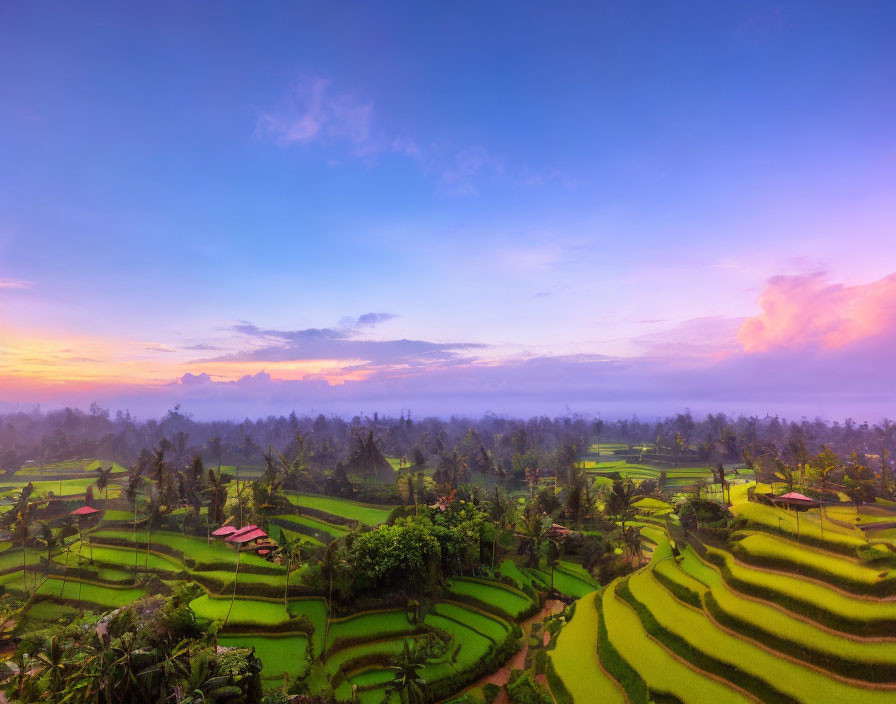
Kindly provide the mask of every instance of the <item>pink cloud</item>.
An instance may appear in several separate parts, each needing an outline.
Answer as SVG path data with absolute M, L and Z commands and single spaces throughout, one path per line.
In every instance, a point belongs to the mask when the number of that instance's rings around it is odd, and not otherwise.
M 825 272 L 807 275 L 791 276 L 777 276 L 770 279 L 760 297 L 761 313 L 744 321 L 737 335 L 738 340 L 746 353 L 807 349 L 837 350 L 871 338 L 890 338 L 896 335 L 896 273 L 868 284 L 852 286 L 830 283 Z
M 0 289 L 23 289 L 32 287 L 32 282 L 23 280 L 0 278 Z

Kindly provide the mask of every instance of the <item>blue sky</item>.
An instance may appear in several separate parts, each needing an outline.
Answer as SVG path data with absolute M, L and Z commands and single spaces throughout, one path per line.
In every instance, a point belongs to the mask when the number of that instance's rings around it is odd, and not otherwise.
M 605 358 L 666 368 L 686 359 L 705 368 L 724 357 L 760 354 L 737 337 L 743 320 L 763 314 L 762 296 L 774 297 L 776 275 L 799 277 L 812 307 L 817 272 L 860 297 L 896 269 L 894 227 L 896 8 L 890 3 L 385 3 L 159 3 L 6 3 L 0 11 L 0 183 L 0 370 L 8 380 L 0 395 L 7 404 L 81 402 L 91 396 L 128 404 L 191 372 L 222 384 L 262 371 L 299 385 L 270 399 L 270 407 L 324 402 L 349 377 L 356 392 L 375 376 L 386 390 L 418 380 L 405 394 L 438 407 L 446 365 L 482 374 L 535 360 L 543 364 L 577 355 L 583 365 L 554 383 L 548 400 L 538 388 L 524 394 L 528 409 L 574 397 L 581 378 L 594 379 L 593 394 L 605 391 L 603 372 L 588 365 Z M 309 363 L 283 333 L 330 329 L 327 364 L 284 368 L 254 363 L 266 355 Z M 438 359 L 365 352 L 332 340 L 391 343 L 407 339 L 438 346 L 470 344 Z M 498 381 L 488 398 L 458 400 L 450 410 L 515 409 Z M 721 402 L 696 381 L 678 384 L 682 405 Z M 647 410 L 645 400 L 623 396 L 611 403 L 620 410 Z M 351 322 L 370 311 L 390 314 L 374 326 Z M 275 336 L 245 335 L 246 322 Z M 724 402 L 748 404 L 734 387 Z

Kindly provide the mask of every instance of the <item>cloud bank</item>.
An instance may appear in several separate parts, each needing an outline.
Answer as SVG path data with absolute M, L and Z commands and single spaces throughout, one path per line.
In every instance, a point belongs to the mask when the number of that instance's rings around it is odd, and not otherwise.
M 701 317 L 635 340 L 643 353 L 625 358 L 596 354 L 495 357 L 490 347 L 476 342 L 443 342 L 407 339 L 369 339 L 369 330 L 395 317 L 385 313 L 370 313 L 342 320 L 338 327 L 283 330 L 262 328 L 248 321 L 233 325 L 232 332 L 243 345 L 240 350 L 192 362 L 173 382 L 152 386 L 133 384 L 60 385 L 36 390 L 0 383 L 0 399 L 30 403 L 86 405 L 95 400 L 107 406 L 156 415 L 176 403 L 200 417 L 240 417 L 297 411 L 354 414 L 362 410 L 392 412 L 411 407 L 417 412 L 438 414 L 495 412 L 525 414 L 576 411 L 609 415 L 658 414 L 689 407 L 696 411 L 751 412 L 875 420 L 896 413 L 896 366 L 891 362 L 896 342 L 896 274 L 859 287 L 832 283 L 824 273 L 770 278 L 759 298 L 759 314 L 747 318 Z M 361 371 L 334 381 L 325 374 L 310 372 L 284 379 L 276 365 L 329 359 L 342 372 Z M 228 379 L 208 370 L 228 365 L 255 371 Z

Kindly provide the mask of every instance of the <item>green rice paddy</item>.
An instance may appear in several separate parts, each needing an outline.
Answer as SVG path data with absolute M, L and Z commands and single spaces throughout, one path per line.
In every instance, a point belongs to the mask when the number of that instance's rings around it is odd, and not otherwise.
M 503 616 L 515 620 L 532 607 L 532 601 L 522 593 L 494 582 L 490 583 L 479 580 L 460 578 L 451 578 L 447 582 L 448 591 L 453 594 L 470 597 L 479 601 L 486 607 L 497 611 Z
M 624 704 L 625 699 L 620 688 L 601 668 L 597 654 L 598 618 L 595 600 L 600 598 L 600 594 L 593 593 L 576 601 L 576 609 L 573 619 L 559 632 L 554 650 L 550 651 L 549 655 L 556 673 L 575 702 L 585 702 L 592 701 L 607 704 Z
M 363 504 L 333 497 L 305 494 L 289 494 L 288 497 L 291 503 L 297 506 L 316 510 L 349 519 L 358 521 L 367 525 L 375 526 L 387 520 L 393 507 L 383 507 Z

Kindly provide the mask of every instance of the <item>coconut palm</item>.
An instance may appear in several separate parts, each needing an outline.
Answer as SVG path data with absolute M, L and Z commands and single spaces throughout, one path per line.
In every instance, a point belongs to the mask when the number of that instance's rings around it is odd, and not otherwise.
M 284 606 L 288 613 L 288 595 L 290 576 L 292 569 L 293 562 L 301 559 L 301 541 L 298 537 L 292 540 L 283 540 L 278 547 L 277 552 L 278 557 L 286 563 L 286 576 L 284 594 Z
M 339 568 L 338 549 L 338 540 L 332 540 L 326 547 L 321 558 L 321 570 L 322 574 L 328 583 L 328 598 L 327 602 L 328 616 L 325 631 L 324 643 L 328 636 L 329 625 L 332 613 L 332 595 L 335 578 Z
M 108 503 L 108 492 L 109 478 L 113 471 L 113 466 L 109 466 L 106 470 L 99 466 L 96 470 L 99 476 L 96 482 L 97 489 L 105 491 L 105 499 Z
M 125 491 L 125 495 L 128 502 L 133 505 L 134 512 L 133 531 L 133 538 L 135 554 L 134 569 L 134 576 L 136 577 L 138 566 L 138 549 L 137 532 L 138 510 L 138 493 L 143 480 L 140 465 L 136 465 L 133 469 L 129 471 L 128 483 Z
M 526 539 L 529 558 L 529 567 L 537 568 L 539 564 L 541 549 L 551 527 L 552 519 L 548 516 L 537 511 L 534 504 L 530 504 L 525 511 L 517 520 L 518 529 L 522 537 Z
M 218 525 L 224 521 L 224 507 L 227 500 L 228 492 L 226 484 L 229 479 L 219 471 L 209 469 L 207 474 L 208 478 L 208 483 L 207 487 L 204 491 L 208 495 L 209 499 L 208 520 L 209 524 Z
M 225 626 L 229 620 L 229 617 L 231 612 L 237 591 L 241 552 L 241 548 L 239 544 L 234 543 L 236 549 L 237 557 L 235 566 L 234 579 L 231 601 L 224 622 Z
M 30 511 L 18 511 L 12 527 L 11 536 L 13 544 L 20 544 L 22 549 L 23 585 L 26 595 L 28 594 L 27 577 L 27 543 L 30 536 Z
M 810 466 L 813 474 L 821 483 L 821 493 L 819 497 L 819 508 L 820 522 L 822 538 L 824 537 L 824 514 L 823 501 L 827 486 L 832 474 L 836 472 L 840 467 L 840 458 L 828 447 L 824 447 L 822 451 L 813 458 Z
M 642 547 L 641 533 L 639 528 L 630 527 L 623 532 L 623 539 L 626 549 L 634 560 L 637 557 L 640 563 L 640 555 Z
M 624 535 L 626 527 L 626 521 L 630 517 L 635 493 L 635 488 L 633 482 L 629 479 L 623 480 L 617 479 L 613 481 L 612 488 L 608 498 L 607 508 L 610 513 L 619 517 L 623 535 Z
M 423 704 L 429 700 L 426 689 L 427 685 L 426 680 L 421 677 L 419 671 L 425 666 L 425 660 L 416 648 L 412 649 L 405 640 L 402 653 L 395 657 L 392 663 L 392 668 L 395 672 L 392 680 L 387 685 L 383 702 L 390 702 L 393 694 L 397 694 L 402 704 Z
M 157 486 L 149 485 L 145 493 L 147 501 L 145 508 L 147 518 L 148 534 L 146 551 L 145 556 L 145 569 L 148 569 L 148 559 L 151 548 L 151 544 L 153 528 L 157 526 L 162 516 L 170 508 L 164 504 L 165 498 L 161 489 Z

